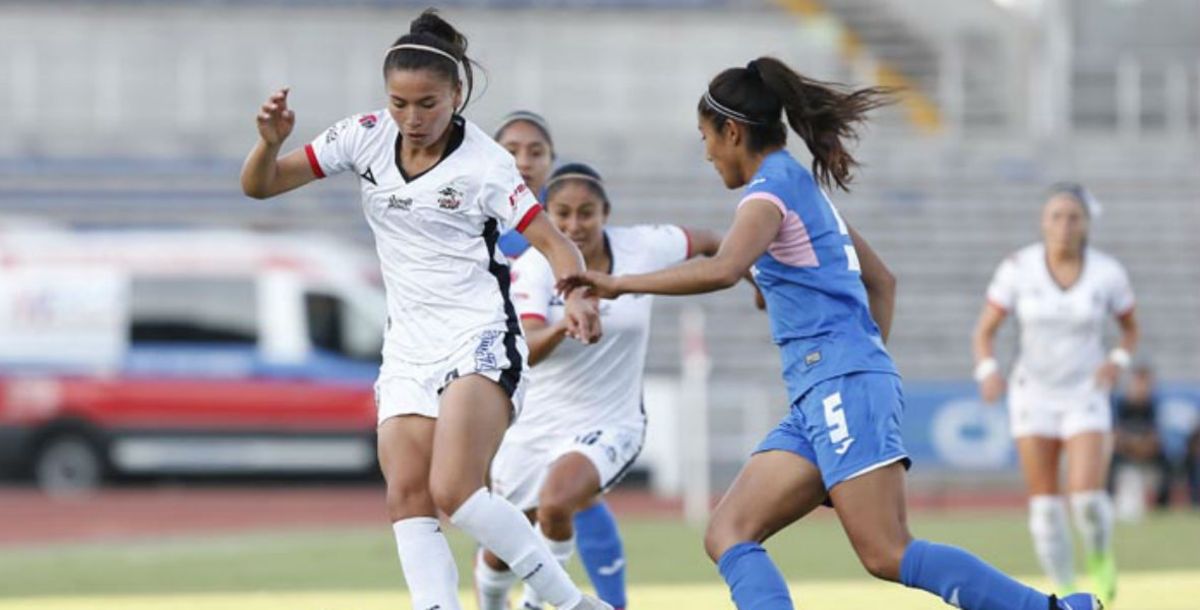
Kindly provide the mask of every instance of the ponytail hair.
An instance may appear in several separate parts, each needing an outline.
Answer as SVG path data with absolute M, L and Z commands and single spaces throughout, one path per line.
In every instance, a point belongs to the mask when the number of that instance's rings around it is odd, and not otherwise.
M 796 72 L 775 57 L 761 57 L 748 63 L 745 68 L 729 68 L 713 78 L 699 105 L 698 111 L 718 129 L 730 119 L 747 125 L 747 145 L 751 153 L 786 145 L 787 130 L 782 119 L 786 115 L 787 123 L 805 143 L 813 158 L 811 171 L 821 185 L 846 190 L 853 178 L 852 169 L 859 164 L 846 148 L 847 142 L 858 138 L 858 124 L 864 122 L 869 111 L 891 103 L 892 89 L 875 87 L 853 90 L 841 85 L 811 79 Z
M 436 9 L 430 7 L 410 23 L 409 33 L 397 38 L 385 55 L 383 70 L 385 77 L 389 70 L 430 70 L 441 75 L 457 86 L 466 81 L 467 89 L 462 105 L 456 112 L 461 112 L 470 101 L 474 87 L 473 65 L 479 65 L 467 56 L 468 41 L 466 37 L 438 14 Z M 459 70 L 461 65 L 462 77 Z

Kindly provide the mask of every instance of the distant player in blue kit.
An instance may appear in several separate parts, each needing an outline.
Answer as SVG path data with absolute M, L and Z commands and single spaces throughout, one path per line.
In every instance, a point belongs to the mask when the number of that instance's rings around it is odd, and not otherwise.
M 899 377 L 884 344 L 891 323 L 895 281 L 869 245 L 843 221 L 820 185 L 846 188 L 856 162 L 844 147 L 868 111 L 886 103 L 884 90 L 868 89 L 846 92 L 798 74 L 777 59 L 762 56 L 744 67 L 725 70 L 712 80 L 699 103 L 699 124 L 708 157 L 729 189 L 745 187 L 733 223 L 715 257 L 694 259 L 654 273 L 617 276 L 591 271 L 563 279 L 560 288 L 588 285 L 603 299 L 631 293 L 698 294 L 729 288 L 750 270 L 766 300 L 773 338 L 780 348 L 791 413 L 766 437 L 717 507 L 705 536 L 706 549 L 728 584 L 738 610 L 791 610 L 793 606 L 785 580 L 760 543 L 823 503 L 831 502 L 862 564 L 873 576 L 937 594 L 948 604 L 967 610 L 1096 610 L 1102 606 L 1094 596 L 1082 593 L 1059 599 L 1023 585 L 962 549 L 912 538 L 907 526 L 904 478 L 909 461 L 899 432 L 904 401 Z M 787 152 L 784 117 L 814 155 L 811 173 Z

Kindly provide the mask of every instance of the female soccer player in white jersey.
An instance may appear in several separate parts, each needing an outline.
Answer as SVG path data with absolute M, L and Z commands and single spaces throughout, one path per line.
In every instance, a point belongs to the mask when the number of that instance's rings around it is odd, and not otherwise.
M 404 573 L 416 610 L 459 610 L 457 570 L 436 516 L 438 509 L 487 548 L 496 552 L 551 603 L 560 608 L 602 609 L 610 606 L 581 593 L 515 507 L 487 489 L 488 467 L 513 416 L 520 411 L 527 349 L 509 294 L 509 269 L 495 245 L 500 232 L 509 226 L 522 230 L 560 276 L 584 268 L 578 249 L 554 228 L 516 170 L 512 157 L 481 130 L 457 114 L 470 94 L 472 80 L 465 37 L 430 9 L 412 22 L 410 31 L 382 54 L 388 107 L 341 120 L 303 148 L 278 157 L 280 146 L 294 128 L 295 115 L 287 104 L 287 89 L 271 95 L 258 116 L 259 139 L 242 168 L 243 191 L 256 198 L 272 197 L 328 175 L 350 170 L 359 177 L 365 215 L 374 233 L 387 291 L 389 313 L 380 376 L 376 385 L 379 459 L 387 484 L 387 504 Z M 599 338 L 598 305 L 574 290 L 565 298 L 569 332 L 587 342 Z M 464 97 L 460 69 L 468 85 Z
M 699 125 L 708 157 L 728 188 L 745 188 L 731 227 L 715 256 L 697 259 L 657 272 L 615 276 L 593 271 L 566 280 L 561 286 L 591 285 L 603 299 L 638 293 L 695 294 L 729 287 L 751 269 L 766 301 L 773 336 L 780 349 L 791 412 L 758 448 L 718 506 L 709 525 L 704 546 L 726 580 L 739 610 L 793 610 L 787 585 L 760 543 L 830 499 L 859 559 L 873 576 L 932 592 L 962 610 L 1095 610 L 1099 602 L 1089 594 L 1076 594 L 1060 600 L 1020 584 L 964 550 L 912 538 L 906 523 L 904 480 L 907 457 L 900 434 L 903 400 L 899 376 L 883 344 L 890 327 L 894 298 L 892 276 L 870 247 L 841 218 L 820 185 L 846 186 L 855 160 L 843 146 L 867 111 L 881 104 L 878 90 L 845 91 L 799 75 L 777 59 L 763 57 L 714 77 L 699 104 Z M 811 173 L 787 152 L 784 117 L 814 155 Z
M 1094 585 L 1105 600 L 1112 600 L 1116 590 L 1116 569 L 1112 549 L 1113 510 L 1105 485 L 1112 452 L 1109 394 L 1121 369 L 1128 367 L 1139 336 L 1134 310 L 1134 296 L 1125 270 L 1115 258 L 1087 246 L 1089 223 L 1098 208 L 1090 194 L 1078 184 L 1060 184 L 1053 188 L 1041 214 L 1042 241 L 1013 253 L 999 267 L 987 291 L 987 297 L 974 336 L 975 373 L 984 401 L 994 402 L 1002 395 L 1005 385 L 993 351 L 994 336 L 1011 312 L 1019 322 L 1019 356 L 1008 381 L 1010 424 L 1030 498 L 1030 528 L 1039 560 L 1047 574 L 1063 592 L 1073 589 L 1075 575 L 1067 504 L 1060 492 L 1059 460 L 1065 453 L 1067 465 L 1066 491 L 1087 553 L 1086 566 Z M 1105 321 L 1114 316 L 1120 329 L 1119 345 L 1105 356 L 1102 343 Z
M 556 296 L 554 274 L 545 256 L 530 251 L 514 265 L 513 297 L 530 345 L 530 387 L 521 416 L 507 432 L 492 468 L 493 488 L 523 510 L 535 511 L 539 528 L 555 556 L 565 565 L 574 547 L 573 516 L 617 483 L 641 452 L 647 422 L 642 406 L 642 379 L 650 328 L 652 297 L 632 294 L 601 304 L 601 320 L 607 334 L 590 347 L 567 339 L 562 300 Z M 693 256 L 716 254 L 721 238 L 711 231 L 667 225 L 605 226 L 612 206 L 599 174 L 588 165 L 573 163 L 558 168 L 548 181 L 545 196 L 547 210 L 557 227 L 580 247 L 588 269 L 612 273 L 644 273 L 669 267 Z M 482 610 L 503 609 L 512 577 L 492 556 L 477 564 L 476 579 Z M 618 609 L 626 605 L 623 594 L 617 599 L 601 592 L 601 598 Z M 525 608 L 540 607 L 536 600 L 525 599 Z M 623 572 L 623 565 L 610 568 Z
M 503 118 L 495 133 L 495 140 L 513 155 L 518 169 L 527 186 L 539 199 L 543 198 L 543 189 L 551 172 L 556 155 L 549 125 L 544 118 L 537 114 L 526 110 L 519 110 L 510 113 Z M 516 259 L 529 248 L 529 242 L 518 231 L 510 230 L 502 235 L 499 242 L 499 247 L 503 253 L 511 259 Z

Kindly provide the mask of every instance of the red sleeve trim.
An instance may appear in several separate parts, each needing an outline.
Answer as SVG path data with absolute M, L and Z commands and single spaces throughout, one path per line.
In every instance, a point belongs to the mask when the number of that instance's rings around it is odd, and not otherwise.
M 541 211 L 541 205 L 535 205 L 529 209 L 517 224 L 515 230 L 521 233 L 523 233 L 528 226 Z
M 314 175 L 319 179 L 327 177 L 320 166 L 314 149 L 311 143 L 305 145 L 304 149 L 309 163 Z
M 692 258 L 694 253 L 692 236 L 686 228 L 679 226 L 679 228 L 684 234 L 686 242 L 685 260 Z
M 1009 313 L 1009 309 L 990 298 L 986 299 L 987 303 L 1005 313 Z
M 533 319 L 538 320 L 544 323 L 547 321 L 546 317 L 540 314 L 534 313 L 524 313 L 520 315 L 520 320 Z

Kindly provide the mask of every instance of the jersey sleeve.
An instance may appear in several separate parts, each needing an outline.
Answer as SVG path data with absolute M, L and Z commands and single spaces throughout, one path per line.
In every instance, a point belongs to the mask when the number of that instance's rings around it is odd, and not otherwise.
M 348 170 L 354 169 L 354 140 L 357 130 L 351 129 L 355 123 L 355 117 L 347 117 L 329 127 L 303 148 L 315 177 L 322 178 Z
M 1016 305 L 1018 289 L 1019 270 L 1014 255 L 1003 261 L 996 271 L 987 289 L 986 296 L 988 302 L 1006 311 L 1012 311 Z
M 1117 316 L 1122 316 L 1133 310 L 1135 303 L 1135 297 L 1129 277 L 1123 266 L 1114 261 L 1112 266 L 1113 270 L 1109 282 L 1107 304 L 1110 313 Z
M 500 221 L 504 228 L 522 232 L 542 209 L 536 197 L 525 184 L 513 160 L 510 156 L 495 163 L 485 179 L 481 193 L 481 203 L 485 214 Z
M 548 318 L 550 303 L 554 295 L 554 279 L 549 265 L 543 256 L 536 252 L 530 252 L 523 256 L 514 264 L 512 269 L 513 281 L 511 293 L 515 309 L 520 319 L 537 319 L 545 322 Z
M 739 202 L 737 208 L 741 207 L 751 200 L 760 199 L 768 201 L 777 207 L 782 215 L 787 216 L 788 210 L 783 198 L 784 189 L 773 177 L 759 175 L 755 177 L 746 187 L 742 198 Z
M 645 225 L 637 227 L 638 235 L 638 242 L 649 256 L 652 269 L 660 269 L 672 266 L 688 259 L 692 254 L 690 237 L 685 229 L 679 226 L 663 224 L 664 225 Z

